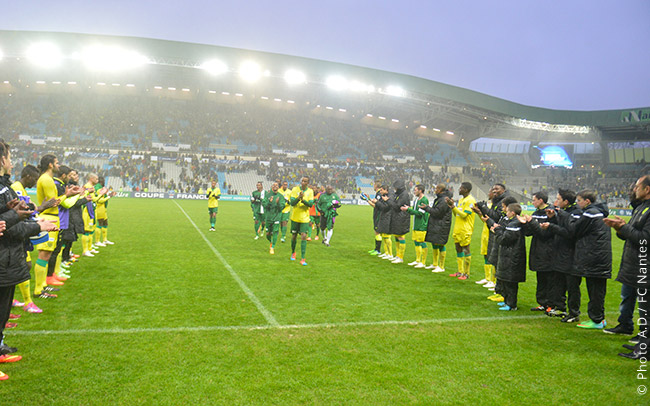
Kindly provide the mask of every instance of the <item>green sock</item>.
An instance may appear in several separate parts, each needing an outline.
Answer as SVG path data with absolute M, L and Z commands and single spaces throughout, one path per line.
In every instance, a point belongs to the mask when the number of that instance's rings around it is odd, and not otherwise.
M 291 245 L 292 253 L 295 253 L 296 249 L 297 240 L 293 239 L 292 238 Z
M 287 227 L 285 226 L 281 226 L 281 230 L 282 238 L 285 238 Z
M 269 242 L 272 242 L 272 235 L 270 233 L 266 233 L 266 237 Z
M 277 242 L 278 236 L 278 234 L 277 229 L 272 235 L 272 239 L 271 244 L 272 242 L 272 247 L 274 248 Z
M 307 241 L 306 240 L 302 240 L 301 243 L 301 258 L 304 259 L 305 257 L 307 245 Z

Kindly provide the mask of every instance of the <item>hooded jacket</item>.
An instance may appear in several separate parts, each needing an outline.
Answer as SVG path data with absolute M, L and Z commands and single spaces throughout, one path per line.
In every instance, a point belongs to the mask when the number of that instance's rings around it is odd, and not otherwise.
M 579 275 L 584 277 L 611 278 L 612 264 L 611 233 L 610 228 L 604 223 L 603 219 L 610 215 L 606 203 L 594 203 L 584 208 L 581 216 L 570 223 L 569 229 L 576 242 L 574 257 L 574 264 Z
M 452 198 L 452 193 L 446 190 L 441 193 L 437 194 L 436 198 L 430 207 L 424 208 L 429 214 L 429 218 L 427 226 L 427 233 L 425 239 L 425 241 L 435 245 L 444 245 L 447 243 L 452 223 L 452 213 L 451 209 L 446 202 L 446 197 Z
M 544 209 L 538 209 L 531 215 L 533 220 L 527 224 L 526 231 L 526 236 L 532 236 L 529 254 L 529 267 L 531 271 L 538 272 L 550 272 L 555 271 L 556 264 L 555 251 L 555 241 L 554 234 L 548 229 L 545 230 L 540 227 L 540 223 L 545 223 L 549 221 L 549 218 L 545 212 L 546 208 L 553 208 L 547 205 Z
M 395 193 L 391 199 L 387 202 L 391 210 L 390 229 L 390 234 L 397 235 L 406 235 L 410 230 L 410 214 L 405 211 L 401 211 L 401 207 L 405 205 L 410 206 L 410 197 L 405 186 L 405 182 L 401 180 L 397 180 L 392 184 L 395 189 Z
M 504 220 L 502 224 L 494 230 L 495 238 L 495 242 L 498 246 L 498 263 L 495 276 L 499 280 L 509 282 L 525 282 L 526 278 L 526 245 L 523 226 L 516 218 Z
M 556 211 L 556 216 L 550 219 L 548 229 L 554 236 L 554 245 L 553 258 L 556 271 L 577 276 L 579 275 L 575 268 L 574 262 L 575 250 L 575 241 L 573 237 L 570 233 L 570 222 L 579 219 L 582 215 L 582 211 L 575 203 L 564 209 Z
M 18 221 L 17 213 L 13 210 L 7 210 L 0 218 L 2 220 L 7 221 L 6 229 L 0 237 L 0 287 L 13 286 L 30 279 L 30 267 L 26 261 L 25 239 L 40 233 L 40 227 L 34 220 L 24 221 Z M 0 177 L 0 207 L 6 208 L 8 202 L 19 197 L 11 187 L 11 183 L 8 175 Z
M 379 214 L 378 220 L 377 222 L 376 231 L 381 234 L 390 234 L 390 228 L 392 213 L 392 211 L 388 203 L 393 198 L 393 194 L 388 193 L 388 200 L 384 201 L 380 196 L 377 200 L 375 207 Z
M 648 269 L 648 258 L 650 254 L 650 200 L 645 200 L 635 208 L 628 223 L 623 226 L 617 233 L 618 237 L 625 241 L 621 262 L 620 269 L 616 280 L 626 285 L 641 288 L 647 288 L 649 283 L 647 278 L 649 277 L 647 271 L 642 274 L 641 268 Z

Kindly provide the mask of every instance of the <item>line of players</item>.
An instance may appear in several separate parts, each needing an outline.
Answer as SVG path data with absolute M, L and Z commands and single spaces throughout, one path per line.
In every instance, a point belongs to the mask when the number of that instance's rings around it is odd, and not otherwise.
M 298 234 L 301 238 L 300 245 L 301 258 L 300 265 L 307 266 L 306 257 L 307 242 L 312 240 L 312 230 L 316 233 L 315 240 L 319 240 L 319 231 L 322 231 L 322 244 L 329 247 L 338 213 L 337 209 L 341 206 L 340 199 L 332 186 L 320 187 L 309 185 L 310 177 L 303 177 L 299 185 L 290 190 L 287 181 L 276 180 L 272 185 L 270 190 L 264 190 L 262 182 L 257 183 L 256 190 L 251 193 L 250 203 L 253 216 L 254 234 L 257 241 L 264 234 L 270 244 L 268 253 L 274 256 L 278 238 L 283 244 L 286 240 L 287 226 L 290 226 L 291 240 L 291 255 L 290 260 L 295 261 L 297 257 L 296 251 L 298 243 Z M 218 204 L 221 194 L 216 181 L 212 181 L 206 193 L 210 218 L 210 231 L 215 231 L 216 217 L 218 210 Z
M 91 257 L 98 252 L 96 248 L 115 244 L 107 239 L 108 220 L 106 202 L 115 194 L 99 184 L 104 182 L 96 174 L 89 174 L 87 183 L 83 187 L 78 185 L 78 172 L 60 164 L 54 155 L 48 154 L 40 159 L 39 169 L 29 164 L 23 167 L 19 180 L 11 183 L 12 162 L 10 148 L 4 141 L 0 141 L 0 328 L 0 363 L 18 362 L 23 357 L 13 354 L 18 350 L 4 343 L 4 329 L 17 327 L 15 322 L 21 315 L 11 313 L 11 307 L 22 307 L 26 313 L 38 314 L 43 311 L 34 302 L 33 298 L 43 299 L 57 298 L 56 292 L 70 277 L 71 265 L 81 257 L 72 253 L 71 248 L 78 234 L 82 234 L 83 255 Z M 37 258 L 34 265 L 35 284 L 33 297 L 30 288 L 32 262 L 30 252 L 37 249 Z M 38 206 L 32 202 L 26 190 L 36 186 Z M 13 297 L 17 286 L 22 294 L 22 302 Z M 8 375 L 0 372 L 0 380 L 8 380 Z
M 443 273 L 445 264 L 445 247 L 451 226 L 451 216 L 456 217 L 452 237 L 456 248 L 457 271 L 448 276 L 467 281 L 470 274 L 471 256 L 470 247 L 476 214 L 484 223 L 481 241 L 481 253 L 484 257 L 485 278 L 476 282 L 496 292 L 487 298 L 498 303 L 500 310 L 508 311 L 517 310 L 518 284 L 526 281 L 527 258 L 525 237 L 532 237 L 528 257 L 528 268 L 537 275 L 536 298 L 538 305 L 530 310 L 558 317 L 565 323 L 574 323 L 585 329 L 600 329 L 611 334 L 634 334 L 633 317 L 635 302 L 638 298 L 641 317 L 647 316 L 641 305 L 647 306 L 648 299 L 641 300 L 641 294 L 647 291 L 646 251 L 650 235 L 650 176 L 642 176 L 631 188 L 630 201 L 634 211 L 629 224 L 617 216 L 610 218 L 606 203 L 598 202 L 596 193 L 589 190 L 577 192 L 559 189 L 553 206 L 548 204 L 548 194 L 544 191 L 535 193 L 532 201 L 535 211 L 530 215 L 522 215 L 522 208 L 503 184 L 495 184 L 489 191 L 488 201 L 478 202 L 471 196 L 472 184 L 463 182 L 459 189 L 460 198 L 457 204 L 443 183 L 436 186 L 436 199 L 430 205 L 421 185 L 416 185 L 412 202 L 403 181 L 395 181 L 392 192 L 387 186 L 375 183 L 375 198 L 363 196 L 374 209 L 375 248 L 368 252 L 397 264 L 404 263 L 405 235 L 410 231 L 410 217 L 414 217 L 412 237 L 415 245 L 416 260 L 407 265 Z M 606 329 L 604 304 L 607 284 L 612 272 L 612 254 L 610 228 L 614 228 L 625 244 L 618 280 L 623 284 L 619 323 L 615 328 Z M 587 320 L 580 323 L 581 282 L 585 279 L 589 298 Z M 647 339 L 643 328 L 635 341 L 632 353 L 619 355 L 637 359 L 642 356 L 639 340 Z M 427 242 L 432 243 L 433 263 L 427 267 Z M 392 250 L 392 237 L 398 243 L 395 255 Z

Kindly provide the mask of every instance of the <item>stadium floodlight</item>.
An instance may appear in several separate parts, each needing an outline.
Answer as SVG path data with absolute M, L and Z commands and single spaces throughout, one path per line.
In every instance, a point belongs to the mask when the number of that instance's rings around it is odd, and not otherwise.
M 53 81 L 52 84 L 57 85 L 61 84 L 61 82 L 59 81 Z
M 403 97 L 407 94 L 406 93 L 404 89 L 398 86 L 392 85 L 386 87 L 385 92 L 386 94 L 397 97 Z
M 162 86 L 154 86 L 154 89 L 158 90 L 162 90 L 163 89 Z
M 220 75 L 228 71 L 228 66 L 223 62 L 217 59 L 213 59 L 205 62 L 198 67 L 204 70 L 213 75 Z
M 304 73 L 295 69 L 291 69 L 287 70 L 284 76 L 285 81 L 290 85 L 294 85 L 306 83 L 306 77 Z
M 432 128 L 432 130 L 436 132 L 440 132 L 441 130 L 437 128 Z
M 373 115 L 369 113 L 365 116 L 372 118 L 373 116 Z
M 251 83 L 258 81 L 262 76 L 262 71 L 260 65 L 252 61 L 245 61 L 240 65 L 239 72 L 240 77 L 244 80 Z
M 446 131 L 446 134 L 450 135 L 454 135 L 454 132 L 450 131 Z
M 40 67 L 51 68 L 59 66 L 63 58 L 61 52 L 57 46 L 51 43 L 34 43 L 26 50 L 26 57 L 31 63 Z
M 190 89 L 188 88 L 182 88 L 181 90 L 184 92 L 190 92 Z
M 267 96 L 261 96 L 261 99 L 264 100 L 269 100 L 269 97 Z
M 295 104 L 295 101 L 291 100 L 287 100 L 287 103 L 290 104 Z
M 85 66 L 89 69 L 97 71 L 117 71 L 135 68 L 142 66 L 150 62 L 146 57 L 134 51 L 126 50 L 116 46 L 94 45 L 86 48 L 81 52 L 80 57 Z
M 337 75 L 333 75 L 335 76 L 331 76 L 326 79 L 326 85 L 332 89 L 338 91 L 344 90 L 348 88 L 349 86 L 347 79 L 343 78 L 344 77 Z
M 426 129 L 428 128 L 424 125 L 420 125 L 420 128 L 425 129 Z
M 78 83 L 74 81 L 70 81 L 66 83 L 69 85 L 75 85 Z
M 386 117 L 381 116 L 377 117 L 382 120 L 386 120 Z
M 343 108 L 339 108 L 338 110 L 339 112 L 343 112 L 343 113 L 347 112 L 347 110 Z
M 241 93 L 235 93 L 235 96 L 238 97 L 243 97 L 243 94 Z
M 372 93 L 375 91 L 375 87 L 372 85 L 368 85 L 359 81 L 355 80 L 354 80 L 349 83 L 349 88 L 351 91 Z
M 399 123 L 399 120 L 397 119 L 391 119 L 392 122 Z
M 38 84 L 44 84 L 47 82 L 43 81 L 40 80 L 35 82 Z
M 135 87 L 135 84 L 126 84 L 126 87 Z
M 333 110 L 333 107 L 329 106 L 326 106 L 326 109 L 329 110 Z
M 587 126 L 572 125 L 560 124 L 552 124 L 543 122 L 531 121 L 523 119 L 518 119 L 514 118 L 510 121 L 512 125 L 522 128 L 538 130 L 542 131 L 563 133 L 586 134 L 590 133 L 590 128 Z
M 280 102 L 283 100 L 279 98 L 274 98 L 274 101 L 276 102 Z
M 208 92 L 211 94 L 215 94 L 218 93 L 214 90 L 209 90 Z

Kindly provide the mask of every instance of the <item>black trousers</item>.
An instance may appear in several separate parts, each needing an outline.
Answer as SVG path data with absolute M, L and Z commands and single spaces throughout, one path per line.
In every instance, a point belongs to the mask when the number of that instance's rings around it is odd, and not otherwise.
M 550 301 L 550 306 L 555 309 L 562 311 L 566 311 L 566 302 L 567 298 L 566 294 L 567 290 L 567 281 L 566 274 L 559 272 L 553 271 L 553 279 L 550 291 L 551 292 Z
M 13 286 L 0 287 L 0 342 L 4 338 L 3 333 L 5 326 L 9 319 L 10 314 L 15 290 L 15 285 L 11 285 Z
M 519 283 L 513 282 L 499 281 L 503 291 L 502 295 L 504 298 L 504 302 L 511 308 L 517 308 L 518 288 Z
M 536 299 L 539 305 L 546 307 L 552 307 L 551 299 L 552 295 L 552 291 L 553 283 L 555 279 L 555 272 L 536 272 L 537 281 L 536 294 Z
M 571 316 L 580 316 L 581 295 L 580 284 L 581 286 L 582 277 L 569 274 L 566 274 L 567 301 L 568 313 Z
M 586 283 L 589 296 L 588 311 L 589 318 L 595 323 L 599 323 L 603 321 L 605 317 L 605 312 L 604 305 L 606 293 L 607 279 L 603 278 L 586 277 Z

